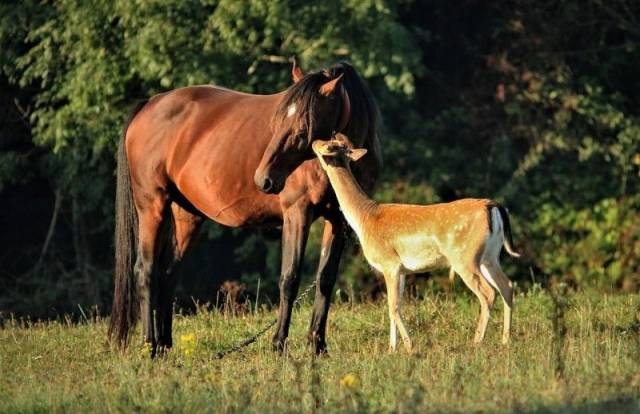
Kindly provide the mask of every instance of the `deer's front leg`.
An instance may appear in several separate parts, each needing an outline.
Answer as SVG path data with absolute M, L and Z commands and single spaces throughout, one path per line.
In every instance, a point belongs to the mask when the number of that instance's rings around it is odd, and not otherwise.
M 396 326 L 399 331 L 404 343 L 405 348 L 408 352 L 412 352 L 413 346 L 407 330 L 401 318 L 401 303 L 402 299 L 401 295 L 404 284 L 404 275 L 397 273 L 385 273 L 385 281 L 387 289 L 387 296 L 391 331 L 390 334 L 390 351 L 396 351 Z
M 389 352 L 395 352 L 395 351 L 397 347 L 397 326 L 394 318 L 391 311 L 391 308 L 389 307 L 390 330 L 389 343 Z

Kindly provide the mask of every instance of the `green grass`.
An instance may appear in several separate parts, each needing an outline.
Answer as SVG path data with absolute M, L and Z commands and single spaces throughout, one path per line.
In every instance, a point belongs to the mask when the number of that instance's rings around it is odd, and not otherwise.
M 329 336 L 330 358 L 313 359 L 305 341 L 309 310 L 307 303 L 294 313 L 289 357 L 279 357 L 271 351 L 268 335 L 242 352 L 216 361 L 215 352 L 246 337 L 273 318 L 273 312 L 260 312 L 256 315 L 229 317 L 217 312 L 199 312 L 195 315 L 175 317 L 175 347 L 168 356 L 151 361 L 138 345 L 123 353 L 110 350 L 105 339 L 105 321 L 75 325 L 63 322 L 37 323 L 25 328 L 10 322 L 0 333 L 0 412 L 225 412 L 246 411 L 261 412 L 340 411 L 411 412 L 528 411 L 551 412 L 640 412 L 640 353 L 635 313 L 639 303 L 639 296 L 583 294 L 573 295 L 566 316 L 568 328 L 563 347 L 564 378 L 556 378 L 556 356 L 553 350 L 552 303 L 549 296 L 540 291 L 516 297 L 513 340 L 508 347 L 500 345 L 501 305 L 496 306 L 484 345 L 477 347 L 471 345 L 478 303 L 467 293 L 448 296 L 429 295 L 425 300 L 409 300 L 403 312 L 419 354 L 387 353 L 388 327 L 385 303 L 335 304 L 330 315 Z

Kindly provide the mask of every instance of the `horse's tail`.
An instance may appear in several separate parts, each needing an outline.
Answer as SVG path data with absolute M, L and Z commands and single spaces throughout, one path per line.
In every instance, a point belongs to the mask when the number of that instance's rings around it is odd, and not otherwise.
M 514 257 L 520 257 L 520 253 L 515 250 L 511 228 L 509 215 L 506 209 L 500 205 L 496 205 L 503 223 L 503 237 L 504 241 L 503 243 L 504 247 L 508 254 Z
M 129 125 L 138 112 L 143 108 L 147 101 L 142 101 L 134 107 L 124 128 L 117 150 L 117 173 L 115 215 L 115 242 L 114 295 L 108 335 L 110 339 L 115 339 L 120 346 L 126 347 L 130 330 L 134 327 L 138 320 L 139 306 L 134 269 L 138 235 L 138 218 L 133 198 L 129 165 L 127 157 L 125 141 L 126 133 Z

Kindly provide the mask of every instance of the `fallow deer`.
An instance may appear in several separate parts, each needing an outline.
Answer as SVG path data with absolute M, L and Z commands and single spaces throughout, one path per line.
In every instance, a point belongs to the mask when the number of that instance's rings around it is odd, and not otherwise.
M 473 342 L 478 343 L 483 340 L 495 296 L 494 288 L 501 294 L 504 305 L 504 319 L 502 343 L 509 341 L 513 300 L 512 283 L 502 271 L 499 262 L 499 255 L 503 246 L 511 256 L 520 257 L 513 247 L 509 217 L 505 209 L 494 201 L 487 199 L 462 199 L 453 202 L 429 205 L 380 204 L 369 198 L 354 179 L 349 166 L 350 161 L 356 161 L 364 155 L 367 149 L 353 149 L 346 137 L 339 135 L 331 141 L 314 140 L 312 147 L 328 176 L 346 220 L 356 233 L 367 261 L 374 269 L 383 274 L 386 286 L 390 321 L 390 350 L 396 350 L 396 327 L 400 331 L 406 350 L 411 351 L 412 343 L 401 317 L 401 302 L 406 275 L 448 267 L 459 274 L 466 285 L 480 300 L 480 314 Z

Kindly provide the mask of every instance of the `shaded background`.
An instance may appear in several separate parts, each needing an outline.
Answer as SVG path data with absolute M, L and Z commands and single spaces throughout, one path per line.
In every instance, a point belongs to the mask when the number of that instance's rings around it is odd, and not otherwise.
M 637 291 L 640 282 L 640 198 L 638 194 L 640 155 L 640 3 L 632 0 L 499 1 L 326 0 L 321 2 L 254 0 L 150 1 L 22 1 L 0 4 L 0 313 L 45 318 L 92 308 L 108 313 L 111 299 L 111 283 L 115 148 L 126 114 L 136 100 L 180 86 L 211 83 L 253 93 L 274 93 L 291 85 L 289 56 L 297 56 L 304 70 L 320 69 L 342 59 L 351 62 L 370 85 L 382 110 L 385 169 L 376 194 L 377 200 L 428 203 L 470 196 L 495 198 L 510 208 L 516 243 L 525 256 L 520 261 L 505 260 L 506 272 L 524 288 L 532 283 L 560 279 L 577 289 Z M 208 223 L 190 256 L 177 294 L 178 304 L 188 307 L 194 300 L 214 302 L 221 282 L 235 279 L 245 284 L 254 301 L 259 279 L 261 304 L 276 300 L 280 257 L 279 230 L 229 229 Z M 341 267 L 338 289 L 341 296 L 364 300 L 376 295 L 380 287 L 352 242 Z M 317 262 L 320 227 L 315 224 L 307 250 L 304 278 L 311 278 Z M 441 289 L 435 277 L 427 289 Z

